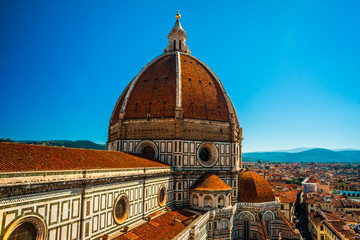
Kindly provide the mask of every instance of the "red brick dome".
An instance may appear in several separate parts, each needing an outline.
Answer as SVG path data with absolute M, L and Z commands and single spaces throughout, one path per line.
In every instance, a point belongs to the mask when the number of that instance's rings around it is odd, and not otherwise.
M 188 54 L 179 52 L 167 52 L 156 58 L 143 68 L 140 72 L 130 83 L 125 89 L 121 95 L 115 107 L 110 121 L 110 125 L 116 124 L 122 112 L 124 119 L 145 119 L 149 117 L 154 118 L 174 118 L 177 111 L 181 110 L 182 118 L 187 118 L 220 121 L 225 122 L 230 121 L 230 117 L 235 118 L 235 124 L 238 125 L 235 112 L 231 102 L 220 81 L 209 67 L 196 58 Z
M 275 201 L 275 196 L 271 187 L 269 183 L 265 179 L 254 172 L 249 170 L 245 170 L 247 171 L 241 172 L 238 176 L 238 201 L 241 202 L 259 203 Z

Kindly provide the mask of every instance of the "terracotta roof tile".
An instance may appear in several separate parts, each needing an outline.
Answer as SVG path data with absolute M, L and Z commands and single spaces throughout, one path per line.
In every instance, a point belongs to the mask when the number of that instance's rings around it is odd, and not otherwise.
M 295 232 L 295 231 L 289 222 L 280 210 L 278 210 L 278 214 L 282 217 L 283 220 L 287 225 L 292 232 L 297 235 L 301 235 L 297 232 Z
M 205 191 L 221 191 L 232 190 L 232 187 L 229 186 L 222 180 L 217 176 L 214 174 L 204 174 L 196 183 L 195 182 L 191 188 L 194 190 Z
M 330 221 L 324 220 L 324 224 L 326 225 L 336 233 L 337 235 L 347 239 L 355 239 L 356 235 L 354 231 L 355 230 L 349 229 L 345 222 L 341 221 Z
M 170 55 L 165 55 L 149 66 L 142 74 L 137 81 L 129 97 L 125 111 L 125 118 L 131 119 L 138 118 L 146 118 L 149 113 L 153 118 L 171 117 L 175 117 L 176 97 L 176 71 L 175 54 Z
M 157 161 L 144 158 L 139 155 L 131 154 L 120 152 L 93 150 L 56 147 L 52 147 L 13 143 L 0 143 L 0 171 L 4 172 L 25 171 L 77 170 L 94 169 L 105 169 L 128 168 L 161 167 L 169 167 L 168 165 Z
M 186 228 L 187 224 L 183 223 L 187 220 L 192 219 L 197 215 L 181 210 L 175 210 L 166 213 L 130 231 L 130 232 L 113 239 L 116 240 L 128 240 L 127 235 L 130 234 L 137 236 L 139 240 L 149 240 L 147 239 L 156 240 L 160 240 L 171 239 L 173 238 L 184 229 Z
M 298 191 L 294 190 L 288 191 L 281 191 L 275 190 L 275 194 L 278 198 L 279 197 L 280 202 L 285 203 L 295 203 L 297 198 Z
M 238 202 L 248 202 L 257 203 L 275 201 L 275 196 L 270 184 L 262 177 L 256 173 L 247 169 L 246 171 L 239 173 L 238 178 Z
M 224 94 L 216 80 L 206 69 L 203 65 L 190 56 L 181 54 L 182 97 L 183 117 L 186 118 L 190 118 L 205 119 L 221 121 L 229 121 L 229 111 Z

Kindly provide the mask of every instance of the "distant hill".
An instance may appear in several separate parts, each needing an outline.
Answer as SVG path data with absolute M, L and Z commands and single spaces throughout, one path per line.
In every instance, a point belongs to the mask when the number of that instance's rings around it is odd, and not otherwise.
M 91 141 L 85 140 L 72 141 L 68 140 L 58 140 L 40 141 L 26 140 L 16 141 L 9 139 L 0 139 L 0 142 L 16 142 L 26 144 L 40 145 L 47 146 L 67 147 L 72 148 L 92 149 L 99 150 L 105 150 L 106 145 L 104 144 L 98 144 Z
M 252 162 L 260 160 L 266 161 L 277 162 L 316 162 L 320 163 L 329 162 L 360 162 L 360 150 L 353 150 L 335 151 L 326 149 L 318 148 L 308 150 L 299 152 L 288 153 L 290 152 L 265 152 L 243 153 L 243 161 L 250 161 Z
M 332 162 L 337 162 L 341 163 L 348 162 L 360 162 L 360 150 L 332 150 L 320 148 L 315 148 L 307 150 L 301 151 L 301 149 L 309 149 L 307 148 L 295 148 L 297 149 L 284 150 L 268 152 L 261 152 L 243 153 L 242 156 L 244 162 L 258 162 L 259 160 L 263 161 L 272 162 L 315 162 L 319 163 Z M 37 145 L 50 146 L 64 147 L 75 148 L 92 149 L 99 150 L 105 150 L 106 144 L 98 144 L 91 141 L 85 140 L 72 141 L 68 140 L 59 140 L 41 141 L 25 140 L 19 141 L 8 139 L 0 139 L 0 142 L 16 142 L 20 143 Z

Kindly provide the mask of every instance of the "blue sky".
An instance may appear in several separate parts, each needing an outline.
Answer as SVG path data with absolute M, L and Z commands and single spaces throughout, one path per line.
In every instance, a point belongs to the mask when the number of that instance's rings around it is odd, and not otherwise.
M 175 21 L 176 10 L 181 10 L 181 22 L 188 35 L 187 45 L 194 55 L 209 65 L 220 78 L 235 106 L 240 124 L 244 130 L 243 148 L 245 152 L 263 150 L 287 149 L 297 147 L 360 148 L 360 1 L 221 1 L 163 1 L 99 1 L 83 0 L 23 1 L 1 0 L 0 5 L 0 138 L 42 140 L 65 139 L 74 140 L 85 139 L 104 143 L 107 139 L 107 129 L 112 110 L 124 87 L 141 69 L 144 65 L 161 53 L 168 43 L 167 36 Z

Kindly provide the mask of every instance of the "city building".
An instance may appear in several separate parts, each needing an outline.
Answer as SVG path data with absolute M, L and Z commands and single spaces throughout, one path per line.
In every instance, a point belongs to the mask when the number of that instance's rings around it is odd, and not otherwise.
M 316 212 L 309 213 L 309 228 L 312 238 L 313 239 L 324 240 L 328 239 L 345 240 L 355 239 L 356 235 L 355 231 L 348 226 L 344 221 L 335 214 L 320 210 Z

